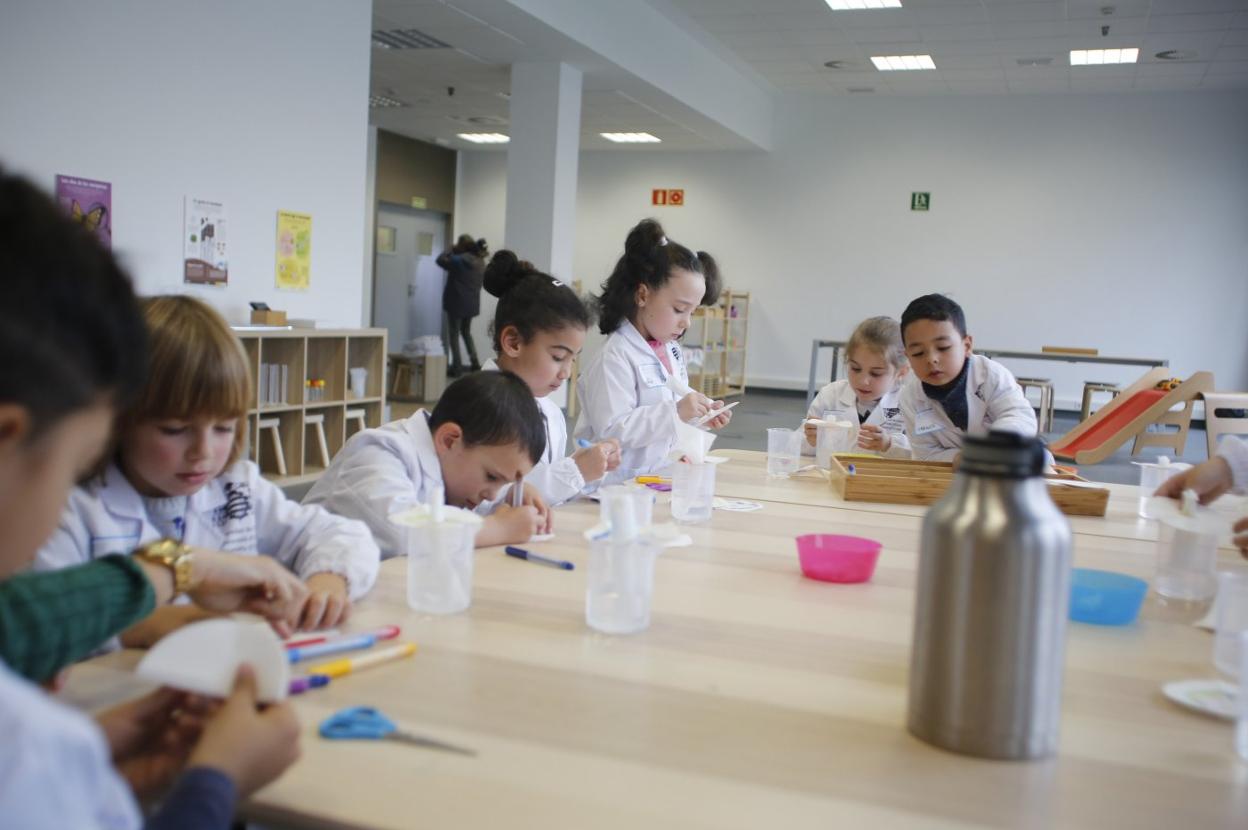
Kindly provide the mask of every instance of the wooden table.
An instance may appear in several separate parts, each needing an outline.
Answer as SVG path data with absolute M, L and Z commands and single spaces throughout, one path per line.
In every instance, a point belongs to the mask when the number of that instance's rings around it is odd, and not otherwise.
M 1211 636 L 1149 602 L 1139 623 L 1126 629 L 1070 625 L 1060 756 L 1038 763 L 989 762 L 946 753 L 912 738 L 904 728 L 919 520 L 918 512 L 804 503 L 823 498 L 824 482 L 749 482 L 750 457 L 736 454 L 720 470 L 720 495 L 775 496 L 753 513 L 716 512 L 711 524 L 688 528 L 694 545 L 666 550 L 657 564 L 653 624 L 642 634 L 624 637 L 598 635 L 584 626 L 586 544 L 580 534 L 597 521 L 597 505 L 581 502 L 558 509 L 556 540 L 533 547 L 577 563 L 570 573 L 508 558 L 497 548 L 479 551 L 472 609 L 452 617 L 421 616 L 406 609 L 404 560 L 384 562 L 378 587 L 354 609 L 351 630 L 396 622 L 421 648 L 414 658 L 345 677 L 295 700 L 304 725 L 304 756 L 285 776 L 250 800 L 248 818 L 280 826 L 371 828 L 771 828 L 1118 827 L 1248 827 L 1248 765 L 1235 761 L 1230 726 L 1176 709 L 1159 692 L 1164 681 L 1213 676 Z M 806 531 L 864 534 L 884 542 L 884 552 L 872 583 L 845 587 L 804 580 L 798 569 L 792 536 Z M 477 749 L 479 757 L 467 758 L 394 744 L 326 742 L 315 735 L 318 722 L 339 707 L 376 704 L 408 729 Z M 1150 543 L 1125 531 L 1123 536 L 1079 532 L 1075 538 L 1075 563 L 1151 575 Z M 119 653 L 74 670 L 71 695 L 87 704 L 121 696 L 134 655 Z

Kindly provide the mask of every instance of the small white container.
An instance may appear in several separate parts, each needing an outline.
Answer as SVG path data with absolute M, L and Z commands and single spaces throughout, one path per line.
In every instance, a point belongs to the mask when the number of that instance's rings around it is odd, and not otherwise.
M 439 512 L 424 506 L 416 506 L 390 516 L 390 521 L 401 527 L 402 551 L 407 557 L 407 596 L 409 607 L 417 611 L 433 614 L 455 614 L 471 606 L 476 534 L 482 526 L 482 518 L 467 510 L 444 505 Z

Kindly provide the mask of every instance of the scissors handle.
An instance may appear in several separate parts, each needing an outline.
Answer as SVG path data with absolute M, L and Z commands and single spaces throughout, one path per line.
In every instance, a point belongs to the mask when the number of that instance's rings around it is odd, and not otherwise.
M 371 707 L 360 706 L 340 710 L 321 723 L 319 730 L 321 736 L 328 739 L 381 739 L 395 732 L 397 726 L 376 709 Z

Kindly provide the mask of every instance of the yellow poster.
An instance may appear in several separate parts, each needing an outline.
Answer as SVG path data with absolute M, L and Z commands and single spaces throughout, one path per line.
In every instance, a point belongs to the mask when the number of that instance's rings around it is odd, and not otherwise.
M 277 228 L 276 286 L 280 289 L 305 291 L 309 288 L 310 274 L 311 215 L 287 211 L 278 211 Z

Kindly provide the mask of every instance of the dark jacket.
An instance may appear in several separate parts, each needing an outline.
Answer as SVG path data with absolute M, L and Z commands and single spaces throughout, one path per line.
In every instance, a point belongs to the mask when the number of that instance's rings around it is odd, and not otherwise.
M 469 318 L 477 316 L 480 312 L 480 297 L 485 263 L 483 259 L 471 253 L 456 254 L 445 251 L 437 257 L 436 264 L 447 270 L 448 275 L 443 294 L 442 305 L 448 316 L 455 318 Z

